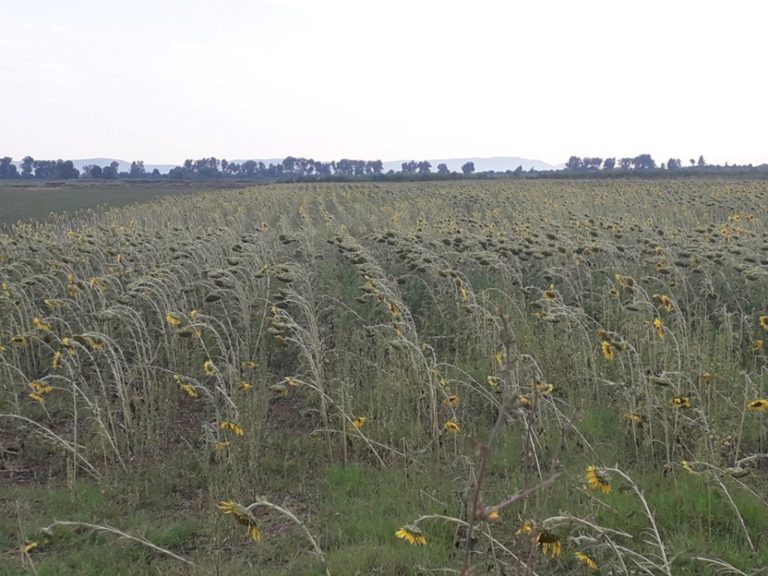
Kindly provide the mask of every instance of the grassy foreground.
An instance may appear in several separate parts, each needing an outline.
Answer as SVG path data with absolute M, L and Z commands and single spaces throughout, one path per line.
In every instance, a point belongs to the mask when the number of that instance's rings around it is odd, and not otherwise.
M 768 182 L 495 181 L 491 182 L 275 185 L 181 196 L 17 226 L 0 239 L 0 575 L 21 574 L 572 574 L 757 574 L 768 558 Z

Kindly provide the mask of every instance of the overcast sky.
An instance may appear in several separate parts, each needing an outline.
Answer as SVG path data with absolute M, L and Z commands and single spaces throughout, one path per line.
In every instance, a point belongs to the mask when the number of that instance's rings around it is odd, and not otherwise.
M 115 157 L 152 163 L 179 163 L 188 157 L 276 158 L 292 155 L 328 160 L 344 157 L 387 160 L 484 156 L 521 156 L 560 164 L 570 156 L 633 156 L 647 151 L 659 162 L 675 156 L 687 160 L 702 153 L 709 162 L 768 163 L 768 17 L 768 1 L 606 0 L 216 0 L 0 0 L 0 155 L 58 158 Z

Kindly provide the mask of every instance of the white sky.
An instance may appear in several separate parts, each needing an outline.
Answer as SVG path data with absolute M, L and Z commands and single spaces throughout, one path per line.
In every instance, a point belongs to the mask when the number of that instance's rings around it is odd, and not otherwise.
M 702 153 L 708 162 L 768 163 L 768 1 L 609 0 L 216 0 L 0 0 L 0 155 L 58 158 L 113 157 L 157 163 L 179 163 L 188 157 L 269 158 L 291 155 L 327 160 L 345 157 L 385 160 L 509 155 L 562 163 L 570 156 L 634 156 L 648 151 L 659 162 L 678 156 L 686 162 Z

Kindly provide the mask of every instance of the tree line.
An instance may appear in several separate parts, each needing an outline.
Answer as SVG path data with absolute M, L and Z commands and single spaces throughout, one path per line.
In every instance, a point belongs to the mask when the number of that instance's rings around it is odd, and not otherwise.
M 626 157 L 622 158 L 610 157 L 604 159 L 599 157 L 585 157 L 571 156 L 565 164 L 565 169 L 574 172 L 603 170 L 607 171 L 618 170 L 679 170 L 685 167 L 679 158 L 670 158 L 658 166 L 650 154 L 641 154 L 635 157 Z M 699 156 L 698 160 L 691 158 L 689 162 L 691 168 L 708 168 L 712 169 L 723 168 L 734 168 L 727 163 L 723 166 L 707 164 L 703 156 Z M 749 166 L 734 166 L 738 168 L 753 168 Z
M 118 163 L 114 161 L 107 165 L 87 165 L 78 170 L 71 160 L 36 160 L 30 156 L 25 156 L 17 166 L 11 157 L 0 158 L 0 179 L 32 178 L 65 180 L 72 179 L 112 180 L 123 179 L 143 179 L 152 178 L 205 180 L 230 177 L 239 179 L 354 178 L 384 175 L 384 166 L 381 160 L 366 160 L 342 159 L 337 161 L 325 162 L 299 157 L 289 156 L 277 164 L 251 160 L 239 163 L 213 157 L 185 160 L 183 164 L 173 168 L 165 175 L 157 169 L 147 171 L 143 161 L 133 161 L 127 171 L 120 171 Z M 427 161 L 409 161 L 402 163 L 400 172 L 389 170 L 386 174 L 433 174 L 431 163 Z M 464 164 L 461 168 L 463 174 L 471 174 L 476 170 L 472 161 Z M 451 173 L 446 164 L 440 163 L 435 174 L 446 175 Z
M 107 165 L 86 165 L 79 170 L 71 160 L 37 160 L 27 155 L 17 165 L 11 157 L 0 157 L 0 180 L 24 179 L 63 180 L 79 179 L 98 180 L 162 179 L 167 180 L 209 180 L 226 178 L 244 180 L 400 179 L 421 179 L 477 176 L 482 177 L 504 176 L 553 177 L 564 174 L 588 176 L 633 173 L 638 175 L 664 172 L 706 169 L 706 172 L 749 170 L 768 171 L 768 165 L 764 164 L 756 168 L 750 166 L 709 165 L 701 155 L 697 160 L 689 159 L 690 168 L 679 159 L 671 158 L 658 165 L 650 154 L 644 153 L 634 157 L 587 157 L 571 156 L 561 170 L 536 171 L 532 169 L 525 172 L 522 167 L 502 172 L 487 171 L 475 174 L 475 164 L 470 161 L 463 164 L 460 173 L 451 171 L 444 162 L 439 164 L 434 169 L 429 161 L 408 161 L 402 163 L 399 171 L 391 170 L 385 172 L 382 160 L 341 159 L 337 161 L 325 162 L 299 157 L 288 156 L 280 162 L 266 164 L 262 161 L 250 160 L 238 163 L 212 157 L 197 159 L 188 159 L 165 174 L 156 169 L 148 172 L 142 160 L 133 161 L 128 170 L 120 171 L 118 163 L 114 161 Z

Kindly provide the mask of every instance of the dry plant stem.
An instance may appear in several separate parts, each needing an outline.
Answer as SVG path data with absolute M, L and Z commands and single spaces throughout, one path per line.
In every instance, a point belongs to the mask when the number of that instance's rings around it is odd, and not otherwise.
M 94 530 L 112 533 L 124 538 L 137 542 L 154 550 L 160 552 L 189 565 L 195 567 L 195 563 L 172 552 L 164 548 L 160 547 L 141 537 L 133 536 L 113 527 L 105 525 L 99 525 L 81 522 L 65 521 L 54 521 L 54 523 L 42 529 L 43 532 L 50 534 L 54 528 L 58 526 L 79 527 L 88 528 Z
M 464 551 L 464 557 L 462 565 L 462 573 L 466 573 L 469 569 L 471 549 L 471 545 L 476 514 L 479 506 L 481 489 L 484 482 L 491 455 L 500 429 L 504 420 L 506 413 L 504 409 L 500 409 L 490 435 L 488 442 L 480 447 L 481 463 L 477 477 L 473 496 L 467 512 L 468 525 Z M 516 360 L 516 348 L 505 316 L 500 314 L 502 325 L 502 333 L 506 357 L 504 369 L 508 377 L 514 376 L 509 362 Z M 503 403 L 506 408 L 513 393 L 509 390 L 511 380 L 506 384 L 502 393 Z
M 246 507 L 249 512 L 258 507 L 264 507 L 275 510 L 288 518 L 300 527 L 305 534 L 311 545 L 314 551 L 320 559 L 324 566 L 326 576 L 331 576 L 325 555 L 315 539 L 304 523 L 291 512 L 284 508 L 262 499 L 252 503 Z

